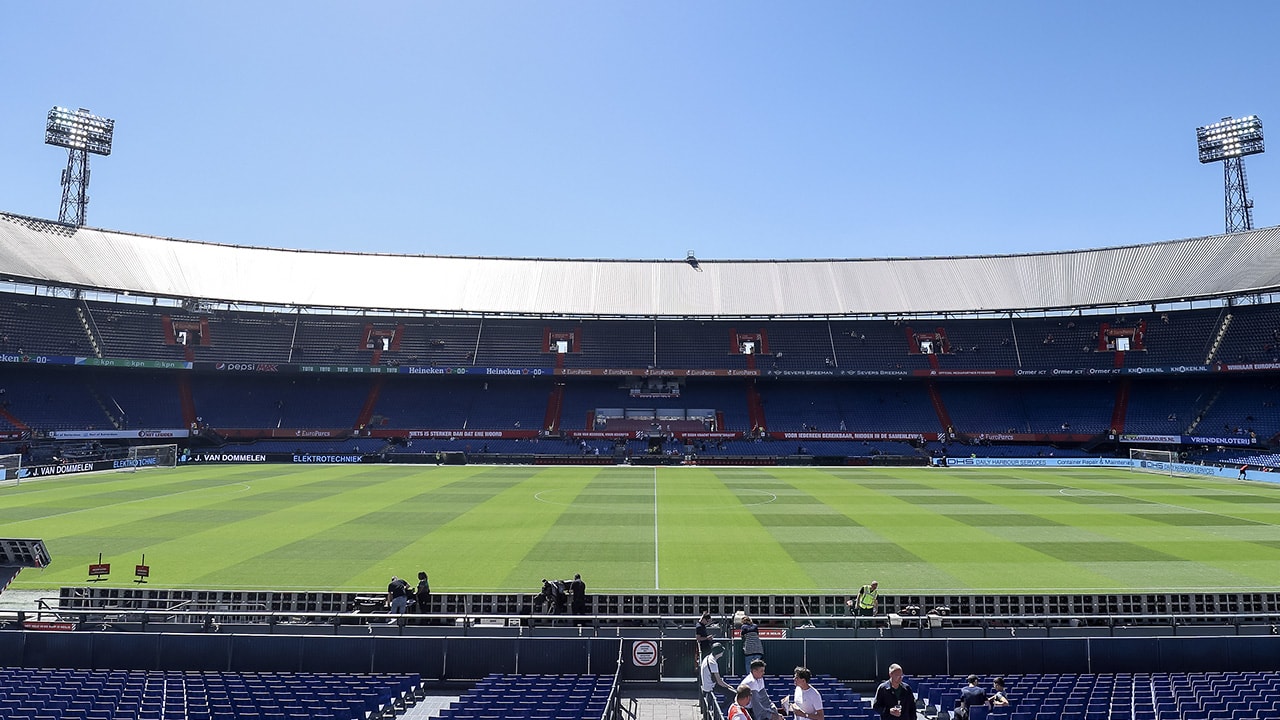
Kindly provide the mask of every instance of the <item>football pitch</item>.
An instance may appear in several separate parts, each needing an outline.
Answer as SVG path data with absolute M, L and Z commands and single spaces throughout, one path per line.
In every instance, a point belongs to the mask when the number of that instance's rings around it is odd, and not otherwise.
M 1273 591 L 1280 587 L 1280 485 L 1165 476 L 1121 470 L 862 468 L 695 468 L 353 465 L 316 467 L 231 465 L 60 477 L 0 486 L 0 537 L 44 538 L 54 560 L 47 569 L 23 571 L 13 587 L 34 590 L 86 584 L 87 566 L 99 557 L 113 566 L 108 586 L 132 586 L 133 568 L 145 555 L 154 588 L 383 591 L 391 575 L 411 577 L 426 569 L 436 592 L 538 592 L 541 580 L 582 574 L 592 592 L 637 593 L 814 594 L 843 593 L 875 578 L 889 594 L 1187 591 Z

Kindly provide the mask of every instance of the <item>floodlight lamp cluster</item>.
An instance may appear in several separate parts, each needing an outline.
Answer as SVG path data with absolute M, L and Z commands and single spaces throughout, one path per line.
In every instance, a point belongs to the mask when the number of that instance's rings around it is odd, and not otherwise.
M 46 144 L 72 149 L 105 156 L 110 155 L 113 136 L 114 120 L 93 115 L 86 109 L 72 110 L 60 107 L 55 107 L 49 111 L 45 139 Z
M 1208 163 L 1262 153 L 1264 149 L 1262 125 L 1258 116 L 1251 115 L 1238 119 L 1228 117 L 1217 123 L 1197 128 L 1197 135 L 1200 163 Z

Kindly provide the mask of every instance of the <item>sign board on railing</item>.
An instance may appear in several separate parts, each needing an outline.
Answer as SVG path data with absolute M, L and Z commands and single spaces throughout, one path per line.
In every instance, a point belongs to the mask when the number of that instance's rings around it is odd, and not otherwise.
M 640 667 L 653 667 L 657 665 L 658 659 L 658 651 L 656 643 L 650 640 L 641 640 L 633 642 L 631 652 L 632 661 L 635 666 Z

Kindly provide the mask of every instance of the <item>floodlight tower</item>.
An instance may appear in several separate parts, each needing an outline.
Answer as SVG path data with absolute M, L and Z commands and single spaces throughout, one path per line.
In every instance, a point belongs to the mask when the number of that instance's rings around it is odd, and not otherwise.
M 1253 204 L 1249 199 L 1243 157 L 1264 152 L 1263 132 L 1260 118 L 1251 115 L 1243 118 L 1235 119 L 1228 116 L 1216 123 L 1198 128 L 1197 135 L 1200 163 L 1222 161 L 1224 170 L 1225 216 L 1226 233 L 1253 230 L 1252 210 Z
M 114 120 L 93 115 L 89 110 L 82 108 L 75 111 L 55 106 L 48 114 L 45 140 L 46 144 L 68 148 L 68 162 L 62 174 L 62 197 L 59 214 L 59 221 L 80 227 L 84 225 L 88 200 L 87 190 L 90 177 L 89 154 L 110 155 L 113 134 Z

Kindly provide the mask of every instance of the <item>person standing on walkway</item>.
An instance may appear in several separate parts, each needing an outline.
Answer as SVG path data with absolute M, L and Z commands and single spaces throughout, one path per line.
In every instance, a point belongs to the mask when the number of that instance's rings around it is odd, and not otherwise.
M 700 662 L 702 658 L 710 651 L 712 643 L 711 624 L 711 615 L 710 611 L 705 611 L 702 615 L 695 627 L 695 661 Z
M 783 698 L 783 710 L 794 714 L 795 717 L 813 720 L 824 720 L 824 708 L 821 696 L 817 689 L 813 688 L 810 683 L 811 673 L 807 667 L 800 666 L 795 668 L 794 675 L 795 690 L 792 694 Z
M 724 654 L 725 650 L 723 645 L 715 642 L 710 652 L 703 657 L 700 663 L 700 672 L 701 690 L 704 695 L 707 704 L 719 706 L 714 691 L 717 686 L 722 687 L 734 693 L 735 688 L 727 683 L 720 674 L 718 661 Z
M 425 571 L 419 571 L 417 576 L 418 580 L 415 595 L 415 611 L 419 614 L 425 614 L 432 611 L 431 602 L 431 593 L 428 576 Z
M 744 613 L 740 625 L 740 631 L 745 665 L 749 668 L 753 660 L 763 660 L 763 646 L 759 634 L 759 627 L 749 616 Z
M 772 720 L 781 714 L 768 694 L 764 679 L 766 664 L 763 660 L 755 660 L 750 663 L 748 676 L 744 677 L 739 687 L 747 687 L 752 691 L 751 704 L 752 716 L 757 720 Z
M 580 574 L 575 574 L 572 581 L 568 584 L 571 596 L 571 614 L 578 616 L 585 616 L 587 613 L 587 603 L 586 586 Z M 580 617 L 576 620 L 576 624 L 581 625 L 586 621 Z
M 879 713 L 882 720 L 917 720 L 917 710 L 913 691 L 909 684 L 903 681 L 903 668 L 896 663 L 889 666 L 889 679 L 879 685 L 875 693 L 872 709 Z

